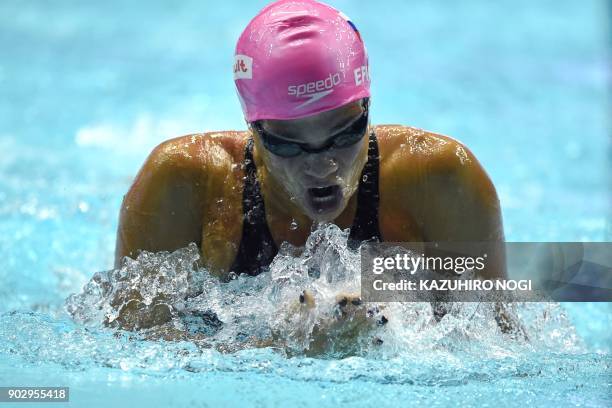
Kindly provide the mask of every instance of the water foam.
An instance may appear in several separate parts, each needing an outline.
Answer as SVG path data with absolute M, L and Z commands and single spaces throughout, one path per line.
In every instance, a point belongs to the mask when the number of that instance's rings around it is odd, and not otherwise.
M 269 347 L 286 355 L 312 355 L 329 357 L 366 356 L 430 358 L 459 362 L 459 356 L 467 354 L 493 358 L 505 358 L 527 351 L 580 352 L 582 344 L 560 305 L 553 303 L 504 304 L 520 322 L 526 336 L 503 335 L 495 320 L 495 306 L 490 303 L 452 303 L 446 305 L 447 313 L 437 321 L 431 303 L 413 303 L 361 304 L 348 313 L 338 306 L 338 294 L 360 293 L 360 253 L 347 247 L 348 231 L 331 224 L 320 226 L 312 232 L 303 250 L 284 243 L 268 270 L 255 277 L 231 275 L 228 281 L 223 282 L 198 265 L 200 256 L 197 246 L 193 244 L 173 252 L 141 253 L 136 260 L 125 258 L 120 268 L 96 273 L 79 294 L 72 295 L 66 301 L 66 309 L 76 322 L 91 326 L 105 326 L 139 332 L 149 339 L 186 340 L 203 347 L 232 352 L 252 348 Z M 298 301 L 305 292 L 315 299 L 310 308 Z

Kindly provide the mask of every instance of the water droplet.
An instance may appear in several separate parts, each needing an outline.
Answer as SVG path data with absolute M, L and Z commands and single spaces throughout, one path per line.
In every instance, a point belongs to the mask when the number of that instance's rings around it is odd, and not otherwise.
M 298 228 L 298 224 L 295 219 L 292 219 L 292 222 L 290 224 L 290 229 L 292 230 L 296 230 Z

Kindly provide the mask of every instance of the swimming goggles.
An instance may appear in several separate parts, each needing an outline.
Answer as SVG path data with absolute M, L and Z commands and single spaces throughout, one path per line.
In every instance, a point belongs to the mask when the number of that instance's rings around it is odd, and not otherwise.
M 296 142 L 292 142 L 278 137 L 266 131 L 261 124 L 260 121 L 256 121 L 251 124 L 260 136 L 264 146 L 267 150 L 274 154 L 285 158 L 298 156 L 302 153 L 318 153 L 326 150 L 330 148 L 344 148 L 355 144 L 363 138 L 367 130 L 369 120 L 368 99 L 364 103 L 364 109 L 361 115 L 347 128 L 330 137 L 322 147 L 318 148 L 310 148 L 307 144 Z

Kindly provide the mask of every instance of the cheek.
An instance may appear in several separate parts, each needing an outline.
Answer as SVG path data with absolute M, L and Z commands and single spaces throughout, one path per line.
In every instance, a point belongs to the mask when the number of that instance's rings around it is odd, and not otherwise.
M 360 175 L 364 165 L 367 160 L 367 150 L 361 142 L 355 146 L 350 147 L 339 152 L 336 159 L 340 166 L 341 170 L 340 169 L 341 176 L 346 182 L 353 183 Z
M 300 158 L 275 158 L 277 157 L 268 159 L 266 165 L 271 174 L 278 180 L 284 184 L 287 189 L 294 189 L 298 186 L 296 182 L 300 180 L 303 173 L 302 169 L 303 167 Z

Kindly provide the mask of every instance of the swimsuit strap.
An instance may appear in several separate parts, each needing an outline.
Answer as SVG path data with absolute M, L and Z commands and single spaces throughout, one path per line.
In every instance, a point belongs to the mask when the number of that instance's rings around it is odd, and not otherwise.
M 362 171 L 358 191 L 356 216 L 351 227 L 348 244 L 351 248 L 355 249 L 364 241 L 382 241 L 379 226 L 379 152 L 377 140 L 374 130 L 369 135 L 368 159 Z
M 243 220 L 242 235 L 238 252 L 230 271 L 240 274 L 245 273 L 254 276 L 262 272 L 262 269 L 271 263 L 278 250 L 267 224 L 265 213 L 265 206 L 257 176 L 257 171 L 253 157 L 253 138 L 249 138 L 246 145 L 244 162 L 245 170 L 245 179 L 242 202 L 243 208 Z

